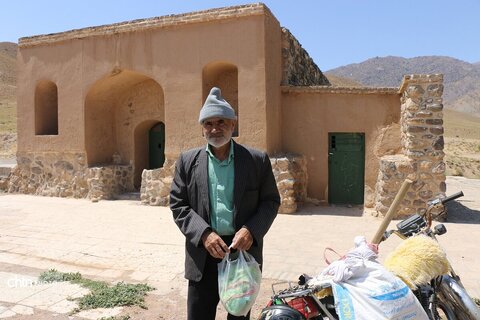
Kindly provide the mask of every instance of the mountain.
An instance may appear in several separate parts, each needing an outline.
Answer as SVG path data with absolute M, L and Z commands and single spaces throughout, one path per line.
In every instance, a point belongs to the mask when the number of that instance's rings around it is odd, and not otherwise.
M 16 60 L 17 44 L 9 42 L 0 42 L 0 100 L 7 99 L 12 99 L 15 97 L 16 87 Z
M 398 87 L 402 80 L 404 74 L 429 74 L 440 73 L 444 74 L 444 103 L 445 107 L 458 111 L 470 113 L 480 116 L 480 61 L 474 64 L 459 60 L 454 58 L 441 56 L 427 56 L 412 58 L 406 58 L 390 56 L 386 57 L 376 57 L 357 64 L 351 64 L 327 71 L 325 74 L 328 78 L 329 75 L 345 78 L 349 78 L 366 86 L 385 86 Z

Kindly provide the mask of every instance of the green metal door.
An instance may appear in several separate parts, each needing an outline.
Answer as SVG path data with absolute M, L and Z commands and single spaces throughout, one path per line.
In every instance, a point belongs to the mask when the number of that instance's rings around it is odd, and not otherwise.
M 363 204 L 364 200 L 364 175 L 365 151 L 364 133 L 329 133 L 328 174 L 329 172 L 328 185 L 328 201 L 332 204 Z
M 150 129 L 149 134 L 149 169 L 153 169 L 160 168 L 163 166 L 165 159 L 165 128 L 164 124 L 160 122 Z

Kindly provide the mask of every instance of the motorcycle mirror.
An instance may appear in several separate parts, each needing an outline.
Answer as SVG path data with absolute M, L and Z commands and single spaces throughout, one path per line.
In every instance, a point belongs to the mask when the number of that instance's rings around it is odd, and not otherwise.
M 434 231 L 433 231 L 435 235 L 442 235 L 446 233 L 447 231 L 446 227 L 442 224 L 439 224 L 434 227 Z
M 384 241 L 389 238 L 392 233 L 393 235 L 394 230 L 388 230 L 390 231 L 385 231 L 384 233 L 381 241 Z

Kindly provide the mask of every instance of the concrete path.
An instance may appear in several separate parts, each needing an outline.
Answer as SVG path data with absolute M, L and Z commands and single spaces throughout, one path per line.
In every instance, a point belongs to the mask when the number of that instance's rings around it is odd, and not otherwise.
M 66 297 L 84 294 L 84 289 L 70 284 L 48 284 L 30 285 L 41 272 L 54 268 L 62 272 L 79 272 L 88 277 L 112 281 L 147 282 L 157 288 L 154 294 L 163 295 L 177 290 L 184 296 L 186 283 L 183 278 L 184 238 L 172 220 L 171 213 L 167 208 L 145 206 L 136 201 L 102 201 L 95 203 L 85 200 L 41 197 L 22 195 L 0 194 L 0 318 L 30 313 L 33 308 L 66 314 L 75 307 Z M 352 247 L 354 236 L 364 235 L 371 239 L 381 221 L 359 207 L 317 207 L 312 205 L 303 207 L 296 215 L 279 215 L 265 240 L 264 278 L 294 280 L 302 273 L 316 274 L 326 266 L 323 257 L 324 247 L 330 247 L 343 254 Z M 480 233 L 480 200 L 476 198 L 480 190 L 480 180 L 473 180 L 448 177 L 448 195 L 462 188 L 466 196 L 450 206 L 449 221 L 445 223 L 448 231 L 439 240 L 471 296 L 480 297 L 480 253 L 477 243 Z M 381 245 L 381 260 L 401 242 L 393 238 Z M 78 314 L 87 319 L 97 319 L 99 315 Z

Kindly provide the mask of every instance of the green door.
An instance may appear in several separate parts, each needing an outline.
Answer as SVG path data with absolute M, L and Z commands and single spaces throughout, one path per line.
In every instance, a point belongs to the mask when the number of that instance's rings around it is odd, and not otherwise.
M 164 124 L 160 122 L 151 128 L 149 132 L 149 169 L 153 169 L 160 168 L 163 166 L 165 159 L 165 128 Z
M 328 174 L 329 172 L 328 183 L 328 201 L 332 204 L 363 204 L 364 200 L 364 174 L 365 152 L 364 133 L 329 133 Z

